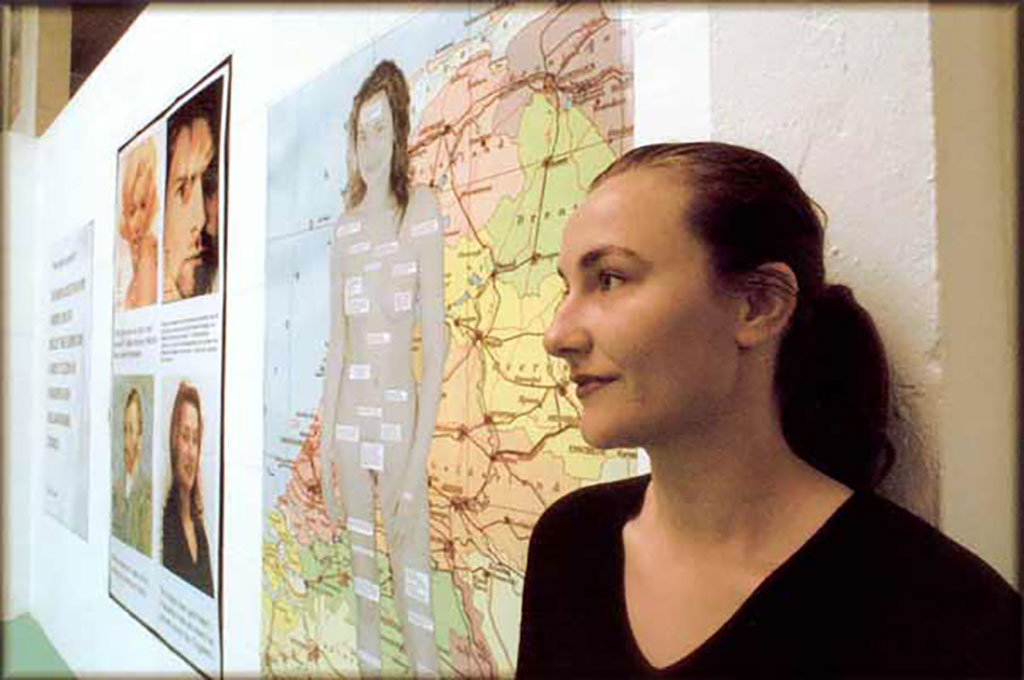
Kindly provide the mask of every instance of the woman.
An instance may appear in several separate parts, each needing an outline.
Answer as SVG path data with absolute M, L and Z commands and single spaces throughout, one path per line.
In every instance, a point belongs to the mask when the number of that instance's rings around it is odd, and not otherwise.
M 163 512 L 162 561 L 165 567 L 210 597 L 214 594 L 208 542 L 203 522 L 203 505 L 199 471 L 200 469 L 203 422 L 199 392 L 192 384 L 182 381 L 179 385 L 171 413 L 169 446 L 171 457 L 173 481 L 168 493 Z
M 559 264 L 569 290 L 545 336 L 546 351 L 566 361 L 583 409 L 580 425 L 585 440 L 598 447 L 644 446 L 651 457 L 651 475 L 576 491 L 552 505 L 539 520 L 531 540 L 523 603 L 518 676 L 592 677 L 777 675 L 781 676 L 1020 675 L 1020 598 L 993 570 L 922 521 L 871 492 L 891 465 L 894 450 L 886 435 L 889 384 L 884 350 L 870 318 L 847 288 L 824 282 L 822 227 L 813 204 L 782 165 L 755 151 L 717 143 L 652 145 L 632 150 L 600 175 L 564 232 Z
M 157 190 L 156 175 L 157 155 L 154 139 L 150 137 L 127 153 L 123 168 L 121 187 L 121 216 L 119 230 L 120 236 L 129 246 L 132 268 L 132 276 L 123 301 L 123 309 L 134 309 L 155 303 L 157 286 L 157 241 L 152 229 L 157 209 Z
M 322 422 L 321 451 L 325 504 L 333 520 L 346 522 L 352 551 L 353 584 L 358 605 L 357 642 L 360 671 L 365 675 L 380 675 L 380 588 L 376 557 L 374 487 L 379 482 L 381 509 L 395 584 L 394 596 L 412 669 L 418 676 L 438 673 L 432 614 L 426 467 L 440 396 L 444 352 L 443 241 L 432 193 L 408 185 L 409 94 L 404 76 L 394 63 L 382 60 L 356 93 L 349 121 L 349 182 L 346 191 L 346 209 L 335 230 L 330 253 L 330 325 L 325 384 L 320 407 Z M 414 376 L 412 346 L 417 307 L 422 337 L 422 375 L 418 386 Z

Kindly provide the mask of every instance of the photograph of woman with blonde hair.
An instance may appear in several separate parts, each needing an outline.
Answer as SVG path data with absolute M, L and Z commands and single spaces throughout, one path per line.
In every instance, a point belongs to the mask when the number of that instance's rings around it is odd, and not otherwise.
M 129 310 L 154 304 L 157 299 L 158 248 L 154 227 L 158 209 L 157 180 L 157 152 L 155 138 L 151 136 L 124 154 L 120 176 L 120 212 L 118 220 L 118 234 L 127 246 L 130 257 L 130 279 L 122 299 L 118 300 L 118 309 Z M 118 265 L 122 272 L 128 263 L 122 261 Z
M 170 414 L 169 445 L 172 479 L 164 506 L 162 526 L 162 563 L 166 568 L 212 598 L 214 593 L 209 545 L 203 519 L 203 498 L 200 472 L 204 423 L 199 390 L 188 381 L 180 381 Z
M 442 231 L 433 194 L 424 187 L 410 187 L 408 166 L 409 92 L 403 72 L 391 61 L 380 61 L 355 94 L 348 122 L 348 184 L 345 191 L 345 211 L 333 229 L 330 254 L 330 327 L 324 390 L 320 405 L 322 482 L 327 510 L 333 521 L 345 522 L 351 544 L 353 583 L 357 604 L 357 654 L 362 675 L 381 674 L 380 587 L 376 556 L 375 488 L 379 485 L 381 512 L 394 582 L 394 597 L 411 669 L 417 675 L 437 674 L 437 654 L 432 613 L 427 486 L 427 463 L 440 395 L 445 348 Z M 413 335 L 418 321 L 422 335 L 422 370 L 419 382 L 414 374 Z

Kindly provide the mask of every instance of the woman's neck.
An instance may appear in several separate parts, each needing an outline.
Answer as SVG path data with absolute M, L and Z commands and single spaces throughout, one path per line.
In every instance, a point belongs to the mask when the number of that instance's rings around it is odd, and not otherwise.
M 365 209 L 368 213 L 375 213 L 394 209 L 396 202 L 390 188 L 390 183 L 387 178 L 383 178 L 379 181 L 371 183 L 367 183 L 367 187 L 363 202 Z
M 191 525 L 192 521 L 191 508 L 191 492 L 183 492 L 180 487 L 176 487 L 176 492 L 178 497 L 179 513 L 183 525 Z
M 645 533 L 686 554 L 709 554 L 710 550 L 742 559 L 772 559 L 774 537 L 786 534 L 818 514 L 816 508 L 836 507 L 848 494 L 848 490 L 816 470 L 795 455 L 786 442 L 773 410 L 738 411 L 737 416 L 701 432 L 649 448 L 652 476 L 638 521 Z

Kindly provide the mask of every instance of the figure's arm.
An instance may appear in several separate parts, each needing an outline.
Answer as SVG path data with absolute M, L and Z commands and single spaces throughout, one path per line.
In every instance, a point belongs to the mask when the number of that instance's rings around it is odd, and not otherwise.
M 320 484 L 328 514 L 334 520 L 343 519 L 343 499 L 335 497 L 331 460 L 334 449 L 334 433 L 336 420 L 337 398 L 343 364 L 344 343 L 346 332 L 346 322 L 344 312 L 343 279 L 340 264 L 340 246 L 335 240 L 330 247 L 329 258 L 329 319 L 328 342 L 324 381 L 324 388 L 319 407 L 320 422 L 319 451 L 321 474 Z
M 420 495 L 425 501 L 428 456 L 430 452 L 441 394 L 444 363 L 447 351 L 447 343 L 445 321 L 443 254 L 444 243 L 442 229 L 439 223 L 436 231 L 414 237 L 417 241 L 417 272 L 420 308 L 422 374 L 418 389 L 418 402 L 416 424 L 410 451 L 409 466 L 402 472 L 400 505 L 407 507 L 419 507 Z M 433 193 L 421 188 L 416 195 L 417 205 L 410 207 L 415 219 L 409 226 L 440 219 Z

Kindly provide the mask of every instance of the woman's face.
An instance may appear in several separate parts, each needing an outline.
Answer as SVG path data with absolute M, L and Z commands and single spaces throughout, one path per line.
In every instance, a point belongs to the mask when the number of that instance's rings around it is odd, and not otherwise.
M 124 415 L 124 459 L 126 474 L 133 474 L 140 454 L 143 434 L 142 413 L 138 402 L 133 399 L 128 403 Z
M 737 348 L 734 337 L 740 302 L 714 286 L 708 249 L 682 221 L 689 194 L 663 170 L 635 170 L 610 178 L 592 192 L 569 221 L 564 232 L 558 269 L 568 287 L 567 293 L 544 337 L 546 351 L 567 361 L 583 410 L 581 428 L 584 438 L 596 447 L 649 446 L 672 441 L 706 427 L 728 404 L 737 376 Z
M 146 144 L 134 150 L 129 157 L 122 194 L 122 209 L 123 227 L 122 236 L 131 243 L 137 243 L 148 233 L 156 211 L 156 199 L 155 152 L 150 148 L 152 144 Z
M 356 152 L 359 171 L 364 181 L 368 184 L 384 181 L 389 177 L 392 158 L 394 138 L 392 111 L 385 92 L 379 91 L 364 102 L 359 111 L 357 121 Z
M 180 415 L 174 437 L 176 456 L 174 475 L 176 484 L 182 491 L 187 493 L 191 491 L 194 484 L 199 463 L 200 447 L 199 413 L 193 404 L 184 402 L 180 408 Z

